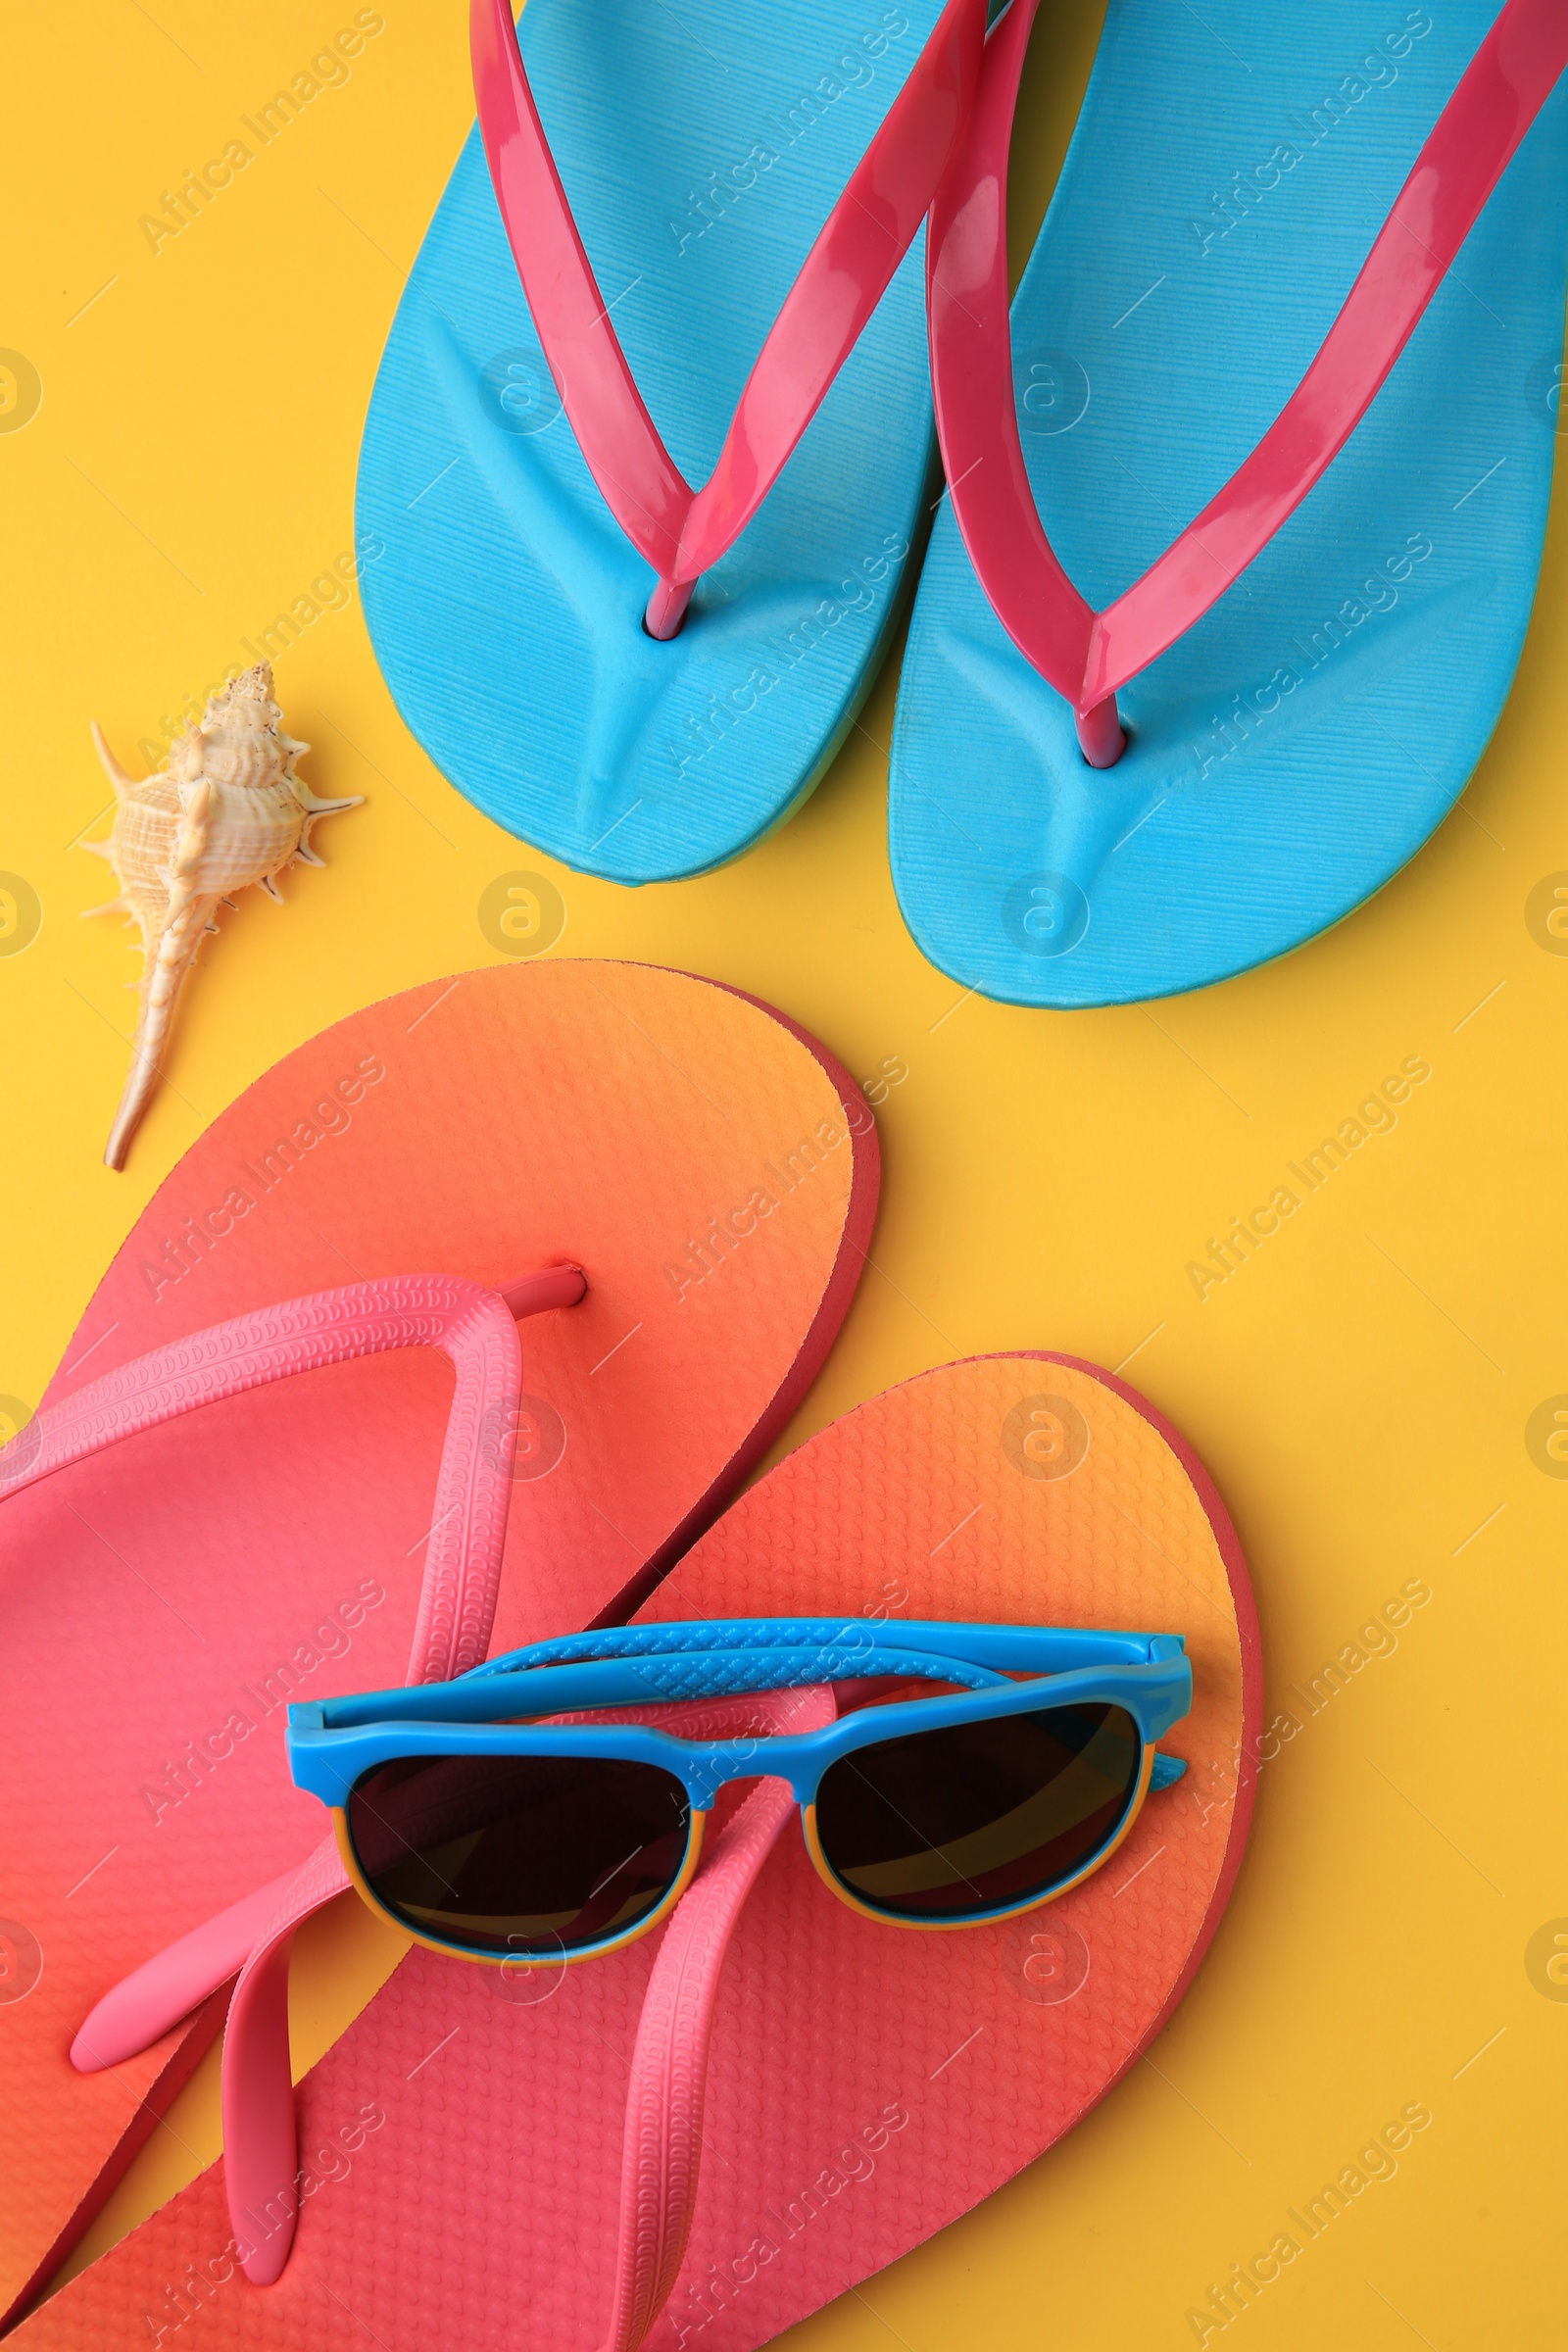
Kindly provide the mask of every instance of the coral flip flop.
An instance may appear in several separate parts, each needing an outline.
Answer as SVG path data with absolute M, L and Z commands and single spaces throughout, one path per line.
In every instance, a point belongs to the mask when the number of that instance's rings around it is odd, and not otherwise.
M 977 80 L 986 0 L 858 0 L 761 1 L 760 21 L 742 24 L 717 0 L 665 9 L 531 0 L 514 30 L 509 0 L 470 0 L 478 124 L 461 157 L 403 295 L 372 396 L 359 468 L 358 526 L 385 546 L 363 578 L 370 636 L 401 713 L 443 772 L 490 816 L 574 867 L 632 884 L 693 874 L 734 858 L 792 811 L 823 773 L 870 684 L 893 618 L 932 451 L 917 261 L 906 260 Z
M 933 377 L 953 512 L 939 516 L 914 608 L 895 733 L 890 812 L 893 872 L 904 914 L 922 950 L 949 974 L 997 999 L 1057 1007 L 1133 1001 L 1198 987 L 1286 953 L 1349 913 L 1411 858 L 1464 788 L 1508 695 L 1535 591 L 1549 491 L 1562 365 L 1568 186 L 1568 13 L 1558 0 L 1454 0 L 1446 6 L 1271 8 L 1112 0 L 1083 111 L 1048 218 L 1007 318 L 1004 189 L 1009 125 L 1035 0 L 1019 0 L 991 38 L 973 123 L 940 190 L 928 230 Z
M 291 2095 L 286 2055 L 286 1955 L 292 1921 L 346 1882 L 331 1848 L 259 1939 L 231 2012 L 224 2060 L 225 2159 L 54 2297 L 19 2330 L 19 2352 L 75 2352 L 201 2319 L 203 2340 L 292 2352 L 361 2328 L 395 2352 L 439 2340 L 460 2352 L 504 2341 L 548 2352 L 632 2352 L 642 2342 L 747 2352 L 954 2220 L 1071 2129 L 1156 2034 L 1191 1979 L 1227 1901 L 1247 1834 L 1261 1685 L 1247 1572 L 1217 1494 L 1184 1442 L 1120 1381 L 1067 1357 L 1016 1353 L 949 1365 L 887 1393 L 808 1442 L 731 1506 L 634 1621 L 651 1635 L 672 1618 L 814 1614 L 892 1648 L 928 1619 L 1153 1630 L 1184 1637 L 1194 1684 L 1190 1710 L 1159 1742 L 1168 1759 L 1113 1860 L 1043 1910 L 952 1934 L 908 1934 L 830 1899 L 800 1838 L 778 1835 L 794 1805 L 766 1779 L 727 1821 L 662 1932 L 563 1969 L 482 1968 L 416 1945 L 360 2018 Z M 668 1727 L 707 1739 L 804 1729 L 832 1719 L 832 1691 L 784 1693 L 742 1726 L 732 1701 L 690 1705 Z
M 223 1113 L 158 1190 L 96 1292 L 39 1412 L 0 1457 L 0 1718 L 8 1829 L 0 1958 L 0 2096 L 11 2121 L 0 2186 L 1 2306 L 13 2314 L 80 2232 L 220 2023 L 220 2001 L 138 2056 L 123 2018 L 99 2023 L 72 2066 L 67 2053 L 89 2012 L 128 1970 L 236 1902 L 240 1910 L 188 1960 L 204 1991 L 228 1980 L 320 1835 L 318 1808 L 286 1787 L 281 1739 L 287 1700 L 445 1674 L 485 1654 L 492 1617 L 502 1646 L 633 1607 L 717 1509 L 806 1392 L 852 1296 L 874 1215 L 878 1158 L 871 1117 L 833 1059 L 778 1014 L 708 981 L 632 965 L 553 959 L 433 983 L 357 1013 L 288 1055 Z

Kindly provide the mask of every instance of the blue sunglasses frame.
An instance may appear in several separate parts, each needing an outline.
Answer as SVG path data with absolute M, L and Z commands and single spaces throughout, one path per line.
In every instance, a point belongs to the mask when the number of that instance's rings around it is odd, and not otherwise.
M 286 1747 L 293 1782 L 328 1806 L 345 1868 L 368 1906 L 435 1951 L 491 1965 L 549 1967 L 606 1954 L 661 1924 L 698 1867 L 706 1820 L 725 1785 L 765 1775 L 787 1781 L 801 1809 L 806 1842 L 820 1876 L 841 1901 L 881 1924 L 927 1929 L 981 1926 L 1012 1918 L 1054 1899 L 1102 1866 L 1130 1831 L 1148 1793 L 1179 1779 L 1185 1763 L 1155 1753 L 1155 1742 L 1191 1709 L 1192 1672 L 1182 1636 L 933 1621 L 876 1626 L 862 1620 L 802 1619 L 716 1620 L 612 1628 L 535 1643 L 498 1657 L 455 1680 L 289 1706 Z M 690 1812 L 689 1841 L 679 1875 L 658 1906 L 625 1930 L 568 1951 L 497 1953 L 421 1933 L 381 1901 L 359 1865 L 346 1820 L 349 1795 L 365 1775 L 389 1762 L 420 1756 L 533 1755 L 624 1759 L 655 1765 L 683 1785 Z M 828 1767 L 864 1745 L 995 1717 L 1094 1701 L 1121 1706 L 1137 1726 L 1143 1753 L 1138 1784 L 1111 1837 L 1070 1877 L 1012 1904 L 942 1919 L 915 1919 L 869 1905 L 835 1873 L 820 1848 L 814 1819 L 817 1788 Z M 806 1734 L 712 1740 L 690 1740 L 649 1724 L 546 1724 L 530 1718 L 881 1678 L 921 1678 L 960 1686 L 938 1697 L 895 1700 L 852 1712 Z

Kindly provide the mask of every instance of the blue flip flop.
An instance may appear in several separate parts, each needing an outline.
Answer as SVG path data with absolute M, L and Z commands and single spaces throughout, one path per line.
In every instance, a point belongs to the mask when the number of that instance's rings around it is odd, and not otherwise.
M 910 932 L 944 972 L 999 1000 L 1061 1007 L 1137 1001 L 1202 986 L 1282 955 L 1348 915 L 1410 859 L 1463 789 L 1507 697 L 1534 597 L 1552 471 L 1568 259 L 1568 8 L 1555 0 L 1449 0 L 1443 8 L 1339 0 L 1261 10 L 1241 0 L 1111 0 L 1081 119 L 1006 329 L 1005 248 L 980 221 L 975 193 L 1005 179 L 1005 146 L 1032 4 L 1019 0 L 992 37 L 973 122 L 939 193 L 929 228 L 934 385 L 949 484 L 915 600 L 895 728 L 889 809 L 894 883 Z
M 823 773 L 870 684 L 895 615 L 932 452 L 916 234 L 979 76 L 985 0 L 757 0 L 744 25 L 722 1 L 531 0 L 514 30 L 508 0 L 471 0 L 478 123 L 461 155 L 399 305 L 372 396 L 358 471 L 358 522 L 387 548 L 364 585 L 376 655 L 404 718 L 447 777 L 495 820 L 572 866 L 629 884 L 692 875 L 733 858 L 792 812 Z

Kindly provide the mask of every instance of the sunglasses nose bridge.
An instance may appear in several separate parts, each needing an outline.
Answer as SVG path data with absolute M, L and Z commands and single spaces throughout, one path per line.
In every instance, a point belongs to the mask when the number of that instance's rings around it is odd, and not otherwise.
M 687 1765 L 684 1778 L 693 1809 L 710 1812 L 719 1791 L 738 1781 L 778 1781 L 788 1787 L 797 1805 L 803 1810 L 813 1802 L 817 1771 L 806 1760 L 775 1753 L 782 1743 L 778 1739 L 756 1737 L 721 1742 L 708 1755 Z

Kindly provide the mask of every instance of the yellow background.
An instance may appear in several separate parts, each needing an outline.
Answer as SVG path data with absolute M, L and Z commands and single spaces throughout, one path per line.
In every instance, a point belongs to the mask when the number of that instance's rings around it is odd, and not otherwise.
M 252 893 L 211 945 L 184 1009 L 168 1082 L 121 1177 L 98 1157 L 125 1067 L 133 960 L 116 924 L 80 925 L 107 873 L 72 846 L 106 810 L 86 725 L 96 715 L 136 773 L 134 748 L 352 543 L 352 475 L 372 374 L 400 287 L 471 114 L 461 8 L 385 0 L 386 30 L 195 223 L 154 255 L 136 220 L 354 14 L 341 0 L 277 0 L 264 11 L 180 0 L 14 18 L 4 137 L 14 196 L 0 336 L 39 371 L 42 408 L 0 441 L 4 705 L 0 863 L 38 892 L 42 930 L 0 967 L 6 1059 L 0 1392 L 35 1402 L 93 1285 L 147 1196 L 207 1120 L 280 1054 L 368 999 L 498 956 L 475 921 L 484 886 L 517 867 L 556 872 L 568 914 L 559 952 L 644 957 L 734 981 L 799 1017 L 863 1077 L 906 1064 L 881 1109 L 886 1180 L 873 1266 L 791 1442 L 890 1382 L 965 1351 L 1044 1345 L 1121 1366 L 1199 1446 L 1235 1516 L 1258 1592 L 1271 1712 L 1413 1576 L 1434 1598 L 1264 1772 L 1250 1857 L 1209 1959 L 1170 2031 L 1079 2132 L 979 2212 L 797 2332 L 803 2352 L 1034 2344 L 1152 2350 L 1196 2340 L 1185 2314 L 1411 2101 L 1434 2123 L 1239 2322 L 1251 2348 L 1560 2343 L 1551 2245 L 1560 2241 L 1560 2057 L 1568 2015 L 1526 1946 L 1567 1909 L 1558 1732 L 1567 1489 L 1526 1451 L 1531 1411 L 1568 1387 L 1561 1291 L 1566 959 L 1525 916 L 1534 886 L 1568 865 L 1562 682 L 1568 671 L 1568 507 L 1558 495 L 1535 622 L 1512 702 L 1467 797 L 1410 869 L 1340 930 L 1270 970 L 1153 1007 L 1055 1016 L 966 1000 L 911 947 L 888 881 L 883 799 L 896 658 L 827 782 L 788 829 L 727 872 L 634 894 L 556 870 L 474 812 L 432 768 L 394 715 L 355 604 L 316 621 L 278 666 L 278 693 L 318 792 L 367 797 L 317 836 L 330 870 L 290 874 L 283 911 Z M 1410 1054 L 1433 1076 L 1244 1271 L 1199 1301 L 1184 1266 Z M 1099 25 L 1096 0 L 1047 0 L 1026 93 L 1015 228 L 1025 236 L 1056 168 Z M 295 1976 L 298 2060 L 313 2059 L 395 1956 L 355 1907 L 319 1926 Z M 167 2195 L 218 2147 L 214 2052 L 87 2241 L 97 2251 Z

